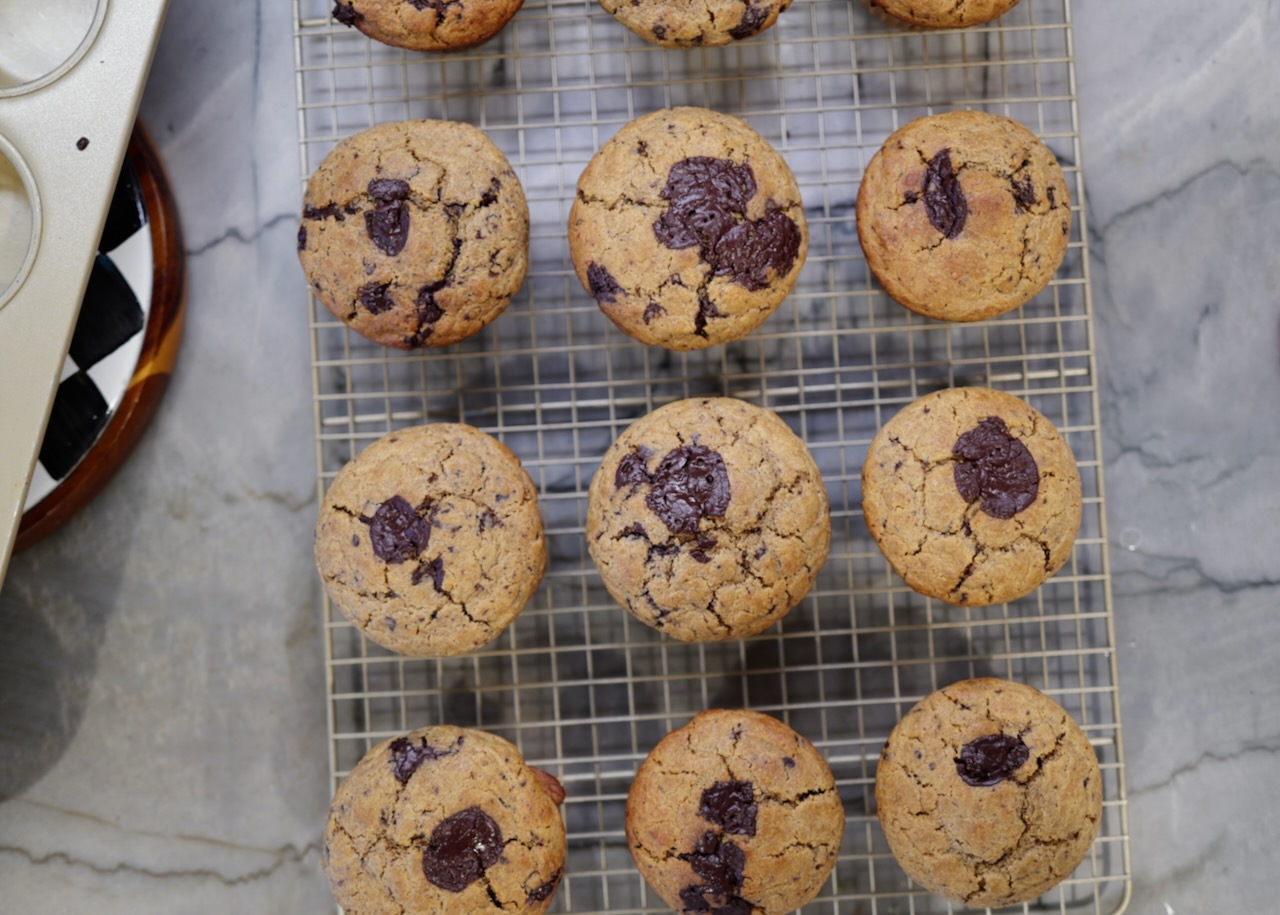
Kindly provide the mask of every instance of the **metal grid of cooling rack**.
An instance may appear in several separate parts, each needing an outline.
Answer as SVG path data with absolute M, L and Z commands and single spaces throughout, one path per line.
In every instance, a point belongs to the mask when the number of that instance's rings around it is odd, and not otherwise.
M 622 830 L 625 796 L 636 767 L 660 736 L 706 707 L 745 706 L 779 716 L 814 741 L 833 766 L 849 819 L 834 877 L 806 913 L 950 912 L 950 905 L 910 884 L 889 853 L 875 818 L 873 788 L 878 751 L 891 726 L 921 695 L 956 679 L 990 673 L 1045 689 L 1082 723 L 1103 764 L 1106 797 L 1099 839 L 1071 879 L 1023 911 L 1117 913 L 1128 903 L 1130 870 L 1098 419 L 1069 0 L 1024 0 L 995 25 L 946 34 L 893 30 L 851 0 L 798 0 L 768 33 L 725 48 L 670 52 L 641 42 L 589 0 L 530 0 L 497 39 L 474 51 L 434 57 L 387 48 L 331 21 L 328 0 L 294 0 L 301 171 L 304 181 L 337 140 L 378 122 L 424 117 L 466 120 L 482 128 L 508 156 L 524 185 L 532 216 L 530 271 L 523 290 L 504 315 L 476 337 L 443 351 L 392 353 L 356 337 L 311 301 L 318 486 L 322 492 L 346 460 L 390 429 L 437 420 L 464 421 L 498 436 L 520 456 L 537 484 L 552 559 L 544 583 L 515 624 L 489 648 L 463 659 L 401 659 L 365 642 L 330 605 L 324 606 L 331 768 L 335 785 L 372 744 L 404 730 L 438 722 L 485 728 L 515 741 L 529 760 L 564 781 L 570 859 L 552 911 L 629 913 L 665 911 L 632 866 Z M 749 641 L 679 645 L 631 619 L 606 594 L 584 549 L 585 491 L 604 449 L 633 420 L 671 399 L 709 393 L 737 396 L 774 409 L 806 440 L 823 473 L 832 506 L 832 553 L 809 597 L 772 630 Z M 598 146 L 632 117 L 678 103 L 706 106 L 744 118 L 784 154 L 800 182 L 811 234 L 808 259 L 794 293 L 756 333 L 737 343 L 683 355 L 643 346 L 616 332 L 577 282 L 568 258 L 565 226 L 578 175 Z M 1011 604 L 965 610 L 916 596 L 889 569 L 866 532 L 860 512 L 860 467 L 873 432 L 899 407 L 937 387 L 984 383 L 1027 398 L 1065 433 L 1079 460 L 1085 492 L 1083 528 L 1068 566 L 1035 594 Z M 1050 288 L 1020 310 L 978 325 L 953 325 L 920 319 L 891 302 L 870 278 L 856 238 L 853 207 L 862 169 L 888 133 L 913 117 L 962 106 L 1016 117 L 1043 137 L 1064 164 L 1076 211 L 1068 257 Z

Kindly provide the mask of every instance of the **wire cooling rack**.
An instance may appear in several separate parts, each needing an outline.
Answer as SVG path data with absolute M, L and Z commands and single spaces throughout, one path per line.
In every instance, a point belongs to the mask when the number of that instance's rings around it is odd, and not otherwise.
M 310 301 L 319 491 L 362 447 L 394 428 L 432 421 L 463 421 L 495 434 L 519 455 L 538 486 L 552 562 L 538 592 L 512 627 L 486 650 L 456 660 L 405 660 L 364 641 L 330 604 L 324 610 L 331 771 L 335 786 L 372 744 L 410 728 L 442 722 L 483 728 L 507 737 L 565 784 L 569 858 L 553 912 L 630 913 L 666 911 L 635 871 L 623 835 L 624 802 L 635 768 L 661 736 L 707 707 L 748 707 L 778 716 L 814 741 L 832 765 L 849 820 L 835 875 L 806 913 L 950 912 L 947 903 L 911 884 L 891 857 L 875 816 L 873 790 L 877 754 L 893 723 L 925 693 L 960 678 L 991 674 L 1030 683 L 1052 695 L 1083 725 L 1103 765 L 1105 801 L 1099 839 L 1072 878 L 1023 911 L 1118 913 L 1128 902 L 1130 873 L 1078 126 L 1069 0 L 1024 0 L 996 24 L 962 32 L 928 33 L 888 28 L 855 0 L 798 0 L 764 35 L 723 48 L 668 52 L 638 40 L 590 0 L 530 0 L 497 39 L 472 52 L 429 56 L 388 48 L 332 21 L 328 0 L 294 0 L 301 171 L 304 180 L 339 139 L 378 122 L 425 117 L 465 120 L 482 128 L 506 154 L 523 182 L 532 215 L 530 273 L 521 294 L 495 323 L 471 340 L 441 351 L 391 352 L 362 340 Z M 677 644 L 630 618 L 605 593 L 585 549 L 586 488 L 604 450 L 628 424 L 666 401 L 701 394 L 733 395 L 774 409 L 806 441 L 822 470 L 832 506 L 832 552 L 811 594 L 774 629 L 746 641 L 701 645 Z M 659 107 L 698 104 L 742 117 L 782 152 L 799 180 L 811 232 L 808 258 L 795 291 L 757 332 L 737 343 L 681 355 L 643 346 L 614 330 L 571 272 L 565 229 L 577 178 L 597 147 L 628 120 Z M 1068 566 L 1033 595 L 1008 605 L 960 609 L 915 595 L 890 571 L 865 529 L 860 509 L 860 468 L 872 435 L 899 407 L 940 386 L 994 386 L 1028 399 L 1065 434 L 1079 461 L 1085 493 L 1083 528 Z M 960 326 L 917 318 L 888 299 L 870 277 L 855 234 L 854 203 L 863 168 L 889 132 L 918 115 L 974 107 L 1019 119 L 1044 139 L 1065 166 L 1075 217 L 1066 262 L 1049 288 L 1023 308 L 992 321 Z

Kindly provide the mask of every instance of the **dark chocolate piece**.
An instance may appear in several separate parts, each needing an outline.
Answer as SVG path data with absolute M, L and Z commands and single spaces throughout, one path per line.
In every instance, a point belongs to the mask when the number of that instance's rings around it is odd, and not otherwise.
M 386 563 L 397 564 L 416 558 L 428 545 L 430 534 L 430 523 L 416 511 L 404 498 L 397 494 L 382 503 L 371 519 L 361 516 L 361 520 L 370 525 L 370 543 L 375 555 Z
M 926 169 L 923 191 L 926 212 L 931 224 L 948 239 L 955 239 L 963 230 L 968 214 L 968 204 L 958 179 L 954 173 L 948 149 L 943 149 L 933 156 Z
M 371 282 L 361 287 L 358 292 L 358 299 L 361 305 L 372 314 L 379 314 L 395 308 L 395 301 L 387 293 L 390 283 L 383 283 Z
M 749 289 L 758 290 L 767 286 L 766 271 L 771 267 L 780 274 L 788 272 L 798 256 L 801 237 L 797 224 L 775 207 L 759 220 L 749 220 L 746 215 L 747 205 L 758 189 L 750 165 L 737 165 L 730 160 L 710 157 L 690 157 L 673 164 L 661 195 L 670 204 L 653 226 L 660 244 L 675 250 L 698 246 L 700 258 L 711 267 L 714 276 L 726 276 Z M 720 316 L 711 308 L 704 307 L 700 298 L 700 310 L 695 319 L 695 332 L 704 336 L 707 318 Z
M 726 465 L 719 453 L 705 446 L 696 444 L 683 446 L 670 452 L 665 456 L 649 479 L 652 488 L 646 496 L 646 504 L 673 533 L 697 533 L 703 517 L 723 517 L 730 503 L 731 491 Z
M 340 2 L 336 2 L 332 14 L 333 18 L 340 23 L 350 27 L 359 22 L 364 20 L 364 16 L 349 5 L 344 4 Z
M 646 467 L 646 463 L 651 453 L 647 448 L 637 447 L 621 460 L 615 473 L 615 488 L 631 487 L 632 491 L 640 485 L 649 483 L 651 479 Z
M 452 815 L 436 826 L 423 853 L 423 871 L 426 879 L 434 885 L 451 892 L 460 892 L 483 876 L 484 872 L 501 858 L 504 842 L 500 827 L 492 818 L 478 807 L 472 806 Z
M 297 250 L 300 252 L 306 249 L 308 234 L 305 224 L 299 226 L 297 237 Z
M 1037 202 L 1033 183 L 1031 178 L 1028 174 L 1021 182 L 1016 178 L 1011 177 L 1010 181 L 1012 188 L 1012 193 L 1017 207 L 1022 210 L 1027 210 Z
M 667 30 L 665 26 L 659 23 L 652 26 L 652 32 L 656 40 L 660 41 L 665 40 Z
M 415 585 L 420 584 L 425 578 L 431 577 L 436 593 L 443 593 L 444 566 L 442 556 L 438 556 L 433 559 L 418 566 L 411 575 L 411 582 Z
M 82 136 L 77 141 L 75 145 L 78 151 L 83 151 L 89 147 L 91 141 L 86 137 Z
M 1027 762 L 1030 756 L 1030 750 L 1020 738 L 1001 734 L 980 737 L 968 743 L 961 749 L 960 756 L 955 760 L 957 772 L 966 783 L 975 787 L 988 787 L 1009 779 L 1015 771 Z
M 785 767 L 789 769 L 796 767 L 796 762 L 793 758 L 789 757 L 783 757 L 782 761 Z
M 716 244 L 711 259 L 714 275 L 731 277 L 735 282 L 753 291 L 765 288 L 769 284 L 765 273 L 771 268 L 780 276 L 791 270 L 799 251 L 801 234 L 795 222 L 779 210 L 770 210 L 762 219 L 739 223 L 723 235 Z
M 624 291 L 609 271 L 604 267 L 592 261 L 587 268 L 588 287 L 591 293 L 598 303 L 615 303 L 619 294 L 624 294 Z
M 698 813 L 700 817 L 721 827 L 728 833 L 747 836 L 755 836 L 758 811 L 758 806 L 755 802 L 753 782 L 745 781 L 718 781 L 702 792 Z
M 710 318 L 722 316 L 711 300 L 706 289 L 700 289 L 698 295 L 698 311 L 694 318 L 694 333 L 699 336 L 707 337 L 706 327 Z
M 620 537 L 629 538 L 637 538 L 649 540 L 648 534 L 644 527 L 636 521 L 629 525 L 620 533 Z
M 959 493 L 968 503 L 981 499 L 980 510 L 992 517 L 1006 521 L 1034 503 L 1038 492 L 1039 470 L 1035 459 L 1023 443 L 1009 434 L 1007 426 L 1000 417 L 990 416 L 980 422 L 978 426 L 960 436 L 953 447 L 953 455 L 957 460 L 954 466 L 954 482 Z
M 661 315 L 666 314 L 666 310 L 662 306 L 655 302 L 649 302 L 644 311 L 642 317 L 643 322 L 647 325 L 653 320 Z
M 410 192 L 408 182 L 398 179 L 372 179 L 367 186 L 368 194 L 379 202 L 373 209 L 365 212 L 366 231 L 373 244 L 386 255 L 394 257 L 401 253 L 407 243 L 410 223 L 410 212 L 406 200 Z
M 343 222 L 345 218 L 343 210 L 335 204 L 328 204 L 322 207 L 318 207 L 306 206 L 303 211 L 303 218 L 313 220 L 320 220 L 332 218 L 339 222 Z
M 669 249 L 678 250 L 698 245 L 709 252 L 722 235 L 736 224 L 735 214 L 744 218 L 747 205 L 757 190 L 753 171 L 749 165 L 738 165 L 727 159 L 700 156 L 687 158 L 673 164 L 660 196 L 669 202 L 669 206 L 655 223 L 654 228 L 660 242 Z
M 406 784 L 423 763 L 452 755 L 460 748 L 463 738 L 459 737 L 457 741 L 448 747 L 443 749 L 430 746 L 425 737 L 419 738 L 420 742 L 415 745 L 407 736 L 393 740 L 389 747 L 394 776 L 401 785 Z
M 490 186 L 482 195 L 478 203 L 479 208 L 487 207 L 496 202 L 501 186 L 499 179 L 495 177 L 491 179 Z
M 744 11 L 738 25 L 729 30 L 729 35 L 735 40 L 740 40 L 751 37 L 760 31 L 768 17 L 769 7 L 749 4 Z
M 382 202 L 391 202 L 407 199 L 411 191 L 410 184 L 402 179 L 387 178 L 371 179 L 367 186 L 367 191 L 370 196 Z
M 738 895 L 742 887 L 745 855 L 739 846 L 709 830 L 701 836 L 692 852 L 677 856 L 688 863 L 703 883 L 682 888 L 679 895 L 686 911 L 727 913 L 731 915 L 750 915 L 754 907 Z

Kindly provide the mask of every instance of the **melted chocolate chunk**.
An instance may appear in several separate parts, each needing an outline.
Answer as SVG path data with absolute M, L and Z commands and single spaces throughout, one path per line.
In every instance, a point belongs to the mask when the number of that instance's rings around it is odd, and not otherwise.
M 620 536 L 624 538 L 637 538 L 649 540 L 648 534 L 645 528 L 637 522 L 633 522 L 621 531 Z
M 954 467 L 954 481 L 959 494 L 968 502 L 980 500 L 981 511 L 992 517 L 1006 521 L 1035 502 L 1038 491 L 1039 471 L 1036 461 L 1024 444 L 1009 434 L 1007 426 L 1001 418 L 992 415 L 981 421 L 977 427 L 961 435 L 953 447 L 953 455 L 957 460 Z
M 1055 191 L 1054 186 L 1050 184 L 1046 188 L 1046 193 L 1048 202 L 1051 208 L 1056 206 L 1055 197 Z
M 714 832 L 708 831 L 700 837 L 692 853 L 678 855 L 680 859 L 687 862 L 704 884 L 687 886 L 680 891 L 680 897 L 686 911 L 728 913 L 732 915 L 750 915 L 754 907 L 738 895 L 742 887 L 745 855 L 738 845 L 722 838 Z
M 502 521 L 492 509 L 486 508 L 480 516 L 478 520 L 479 531 L 483 533 L 495 527 L 504 526 Z
M 422 864 L 425 878 L 434 885 L 451 892 L 460 892 L 480 878 L 484 872 L 501 858 L 504 845 L 501 829 L 491 817 L 479 808 L 473 806 L 450 816 L 436 826 L 424 851 Z
M 623 295 L 624 291 L 607 269 L 592 261 L 587 268 L 588 287 L 591 293 L 598 303 L 615 303 L 619 294 Z
M 720 454 L 704 445 L 685 445 L 668 453 L 649 478 L 652 488 L 646 496 L 646 504 L 673 533 L 697 533 L 700 521 L 705 517 L 723 517 L 728 507 L 731 494 L 727 469 Z
M 908 205 L 914 204 L 918 202 L 920 198 L 919 192 L 909 191 L 904 194 L 904 203 Z
M 718 541 L 714 538 L 708 535 L 703 534 L 698 536 L 695 546 L 690 552 L 690 556 L 697 561 L 704 564 L 711 563 L 711 557 L 706 552 L 717 545 Z
M 656 40 L 661 41 L 665 39 L 667 31 L 666 27 L 661 24 L 656 24 L 652 26 L 652 32 Z
M 943 149 L 929 161 L 924 179 L 923 194 L 927 216 L 932 226 L 949 239 L 955 239 L 963 230 L 968 214 L 967 200 L 953 171 L 949 150 Z
M 796 767 L 796 762 L 793 758 L 789 757 L 783 757 L 782 761 L 785 767 L 789 769 Z
M 671 166 L 661 197 L 670 203 L 653 227 L 659 242 L 674 251 L 698 245 L 700 258 L 712 268 L 713 275 L 730 277 L 733 281 L 754 291 L 767 286 L 766 272 L 771 268 L 781 274 L 790 270 L 798 256 L 801 237 L 797 223 L 774 207 L 760 220 L 748 220 L 745 210 L 758 189 L 750 165 L 738 165 L 729 160 L 709 157 L 689 157 Z M 706 319 L 720 315 L 704 306 L 705 290 L 695 320 L 695 333 L 705 336 Z
M 383 283 L 371 282 L 361 287 L 358 292 L 358 299 L 361 305 L 372 314 L 380 314 L 395 308 L 395 301 L 386 293 L 391 283 Z
M 1020 738 L 1001 734 L 994 734 L 975 739 L 964 746 L 955 762 L 958 774 L 967 784 L 977 787 L 989 787 L 1006 780 L 1029 759 L 1030 750 Z
M 1036 203 L 1034 187 L 1031 177 L 1027 175 L 1021 182 L 1016 178 L 1010 177 L 1013 197 L 1018 208 L 1025 211 Z
M 478 207 L 482 208 L 487 207 L 496 202 L 501 186 L 501 182 L 496 177 L 491 180 L 489 189 L 483 193 L 478 203 Z
M 557 870 L 549 880 L 530 891 L 527 895 L 527 903 L 531 903 L 542 902 L 546 900 L 555 892 L 562 875 L 562 870 Z
M 459 739 L 448 747 L 442 749 L 430 746 L 425 737 L 420 738 L 420 742 L 416 745 L 407 737 L 402 737 L 393 741 L 389 747 L 394 776 L 401 785 L 406 784 L 423 763 L 452 755 L 459 751 L 463 738 Z
M 702 792 L 698 813 L 700 817 L 721 827 L 728 833 L 747 836 L 755 836 L 758 808 L 754 800 L 754 786 L 750 781 L 718 781 Z
M 305 225 L 300 225 L 297 235 L 297 250 L 300 252 L 305 250 L 308 237 L 307 231 Z
M 449 6 L 457 4 L 461 0 L 405 0 L 411 5 L 420 11 L 429 8 L 433 9 L 442 16 Z
M 413 572 L 411 576 L 411 582 L 415 585 L 419 584 L 429 576 L 432 580 L 434 589 L 438 593 L 443 593 L 444 568 L 443 559 L 440 555 L 427 562 L 420 564 Z
M 340 23 L 350 27 L 364 19 L 363 15 L 351 7 L 340 2 L 336 2 L 332 12 L 332 17 Z
M 760 31 L 768 16 L 769 8 L 752 4 L 745 9 L 738 25 L 728 31 L 733 40 L 740 40 L 750 37 Z
M 417 557 L 427 546 L 430 534 L 430 523 L 424 518 L 401 496 L 395 495 L 382 503 L 371 518 L 361 516 L 360 520 L 370 525 L 370 541 L 373 551 L 377 557 L 387 563 L 398 564 Z
M 407 243 L 410 220 L 410 212 L 406 200 L 410 192 L 408 183 L 399 179 L 372 179 L 367 186 L 368 193 L 379 203 L 374 209 L 365 212 L 366 231 L 373 244 L 387 256 L 395 256 L 401 253 Z
M 666 310 L 662 306 L 655 302 L 649 302 L 643 313 L 642 318 L 643 322 L 647 325 L 653 320 L 661 315 L 666 314 Z
M 739 223 L 722 236 L 712 252 L 713 274 L 719 276 L 730 276 L 736 283 L 754 291 L 768 286 L 767 272 L 771 267 L 779 276 L 788 273 L 797 258 L 801 239 L 799 228 L 794 221 L 779 210 L 771 210 L 762 219 Z
M 756 193 L 754 174 L 749 165 L 738 165 L 727 159 L 700 156 L 683 159 L 671 167 L 666 184 L 660 196 L 669 202 L 669 207 L 655 223 L 654 230 L 660 242 L 669 249 L 678 250 L 698 245 L 708 253 L 724 233 L 737 223 L 735 216 L 744 217 L 748 202 Z
M 390 202 L 408 199 L 411 189 L 409 183 L 401 179 L 384 178 L 382 179 L 372 179 L 367 186 L 367 191 L 370 196 L 382 202 Z
M 320 220 L 328 218 L 333 218 L 340 222 L 344 221 L 344 215 L 342 210 L 336 204 L 329 204 L 323 207 L 319 207 L 305 206 L 303 213 L 304 218 L 314 220 Z
M 637 447 L 621 460 L 615 473 L 615 488 L 631 487 L 633 492 L 637 486 L 651 482 L 651 478 L 646 467 L 646 463 L 651 453 L 647 448 Z

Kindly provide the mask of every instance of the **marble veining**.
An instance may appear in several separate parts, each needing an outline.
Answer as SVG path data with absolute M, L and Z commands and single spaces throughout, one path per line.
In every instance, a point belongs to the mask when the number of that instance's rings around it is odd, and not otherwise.
M 0 883 L 11 911 L 317 912 L 331 905 L 318 868 L 318 840 L 327 797 L 326 767 L 298 763 L 327 756 L 315 577 L 307 556 L 315 494 L 308 341 L 297 332 L 300 304 L 293 232 L 299 187 L 289 5 L 255 3 L 234 17 L 216 5 L 173 3 L 143 106 L 178 191 L 191 269 L 188 332 L 173 387 L 134 457 L 78 522 L 13 562 L 0 599 Z M 1273 912 L 1272 872 L 1280 822 L 1264 808 L 1280 779 L 1280 486 L 1280 257 L 1280 106 L 1280 3 L 1258 1 L 1077 3 L 1073 7 L 1086 175 L 1119 663 L 1130 808 L 1135 913 Z

